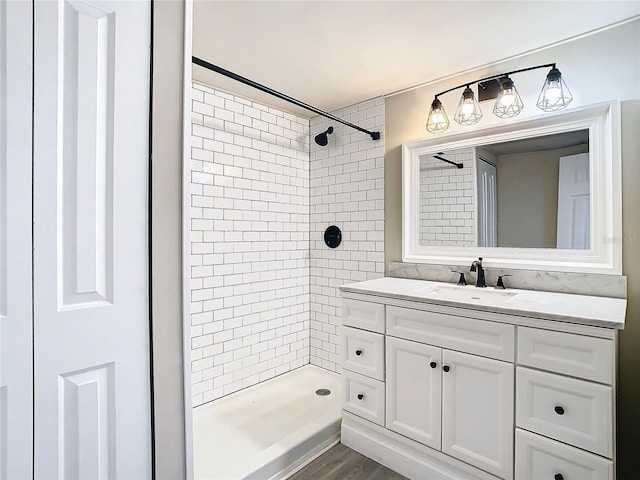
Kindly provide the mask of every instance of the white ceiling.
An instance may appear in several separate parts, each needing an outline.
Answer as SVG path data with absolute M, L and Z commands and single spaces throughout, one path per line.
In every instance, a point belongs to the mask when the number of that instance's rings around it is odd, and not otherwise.
M 450 75 L 479 67 L 574 37 L 640 15 L 640 1 L 525 1 L 515 0 L 493 1 L 243 1 L 194 0 L 193 55 L 293 97 L 327 111 L 430 82 Z M 314 114 L 200 67 L 194 66 L 193 79 L 308 117 Z

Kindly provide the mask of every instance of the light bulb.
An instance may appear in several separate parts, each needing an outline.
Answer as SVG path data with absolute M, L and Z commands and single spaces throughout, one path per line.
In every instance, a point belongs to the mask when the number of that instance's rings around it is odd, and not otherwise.
M 561 94 L 561 89 L 558 81 L 553 81 L 555 82 L 550 82 L 546 92 L 546 97 L 550 102 L 554 102 L 560 98 Z
M 511 90 L 507 90 L 503 95 L 501 99 L 501 102 L 504 107 L 508 107 L 513 105 L 515 100 L 515 98 Z
M 467 116 L 473 113 L 474 111 L 474 106 L 472 102 L 465 101 L 463 105 L 462 104 L 461 112 L 463 116 Z
M 442 113 L 439 111 L 434 111 L 431 118 L 433 123 L 440 123 L 444 121 L 444 117 Z

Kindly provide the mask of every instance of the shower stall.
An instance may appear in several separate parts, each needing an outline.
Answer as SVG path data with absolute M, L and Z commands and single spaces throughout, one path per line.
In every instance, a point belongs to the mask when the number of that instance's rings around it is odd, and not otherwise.
M 306 118 L 194 81 L 191 86 L 189 145 L 185 210 L 188 261 L 185 272 L 188 283 L 189 333 L 194 471 L 194 478 L 284 478 L 339 440 L 341 394 L 339 370 L 340 342 L 340 285 L 383 275 L 383 143 L 323 117 Z M 384 102 L 379 99 L 333 112 L 342 118 L 363 121 L 370 129 L 384 126 Z M 329 248 L 323 241 L 323 231 L 332 224 L 342 229 L 342 244 L 336 249 Z M 333 125 L 333 133 L 323 147 L 309 138 Z

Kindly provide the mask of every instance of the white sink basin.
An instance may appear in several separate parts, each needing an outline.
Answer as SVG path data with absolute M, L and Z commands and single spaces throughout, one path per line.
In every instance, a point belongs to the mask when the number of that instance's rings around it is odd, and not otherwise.
M 414 292 L 435 298 L 440 298 L 448 300 L 472 303 L 491 303 L 502 302 L 517 295 L 518 292 L 500 290 L 496 290 L 490 287 L 486 288 L 478 288 L 474 286 L 431 286 L 418 289 Z

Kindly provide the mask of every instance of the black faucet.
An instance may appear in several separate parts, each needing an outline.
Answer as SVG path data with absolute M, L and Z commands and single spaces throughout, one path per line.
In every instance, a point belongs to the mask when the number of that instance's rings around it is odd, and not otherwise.
M 477 272 L 476 287 L 483 288 L 487 286 L 485 276 L 484 270 L 482 264 L 482 257 L 479 257 L 479 259 L 474 261 L 473 262 L 470 267 L 470 272 Z

